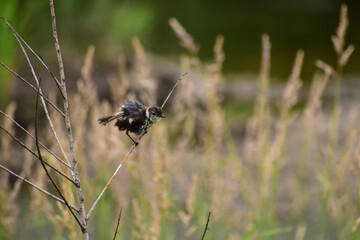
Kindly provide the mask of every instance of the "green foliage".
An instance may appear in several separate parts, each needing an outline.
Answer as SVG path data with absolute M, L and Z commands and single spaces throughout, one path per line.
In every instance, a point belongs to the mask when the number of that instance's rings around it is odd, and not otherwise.
M 95 214 L 95 224 L 100 226 L 105 226 L 107 227 L 102 227 L 96 228 L 96 238 L 99 239 L 112 239 L 113 235 L 115 231 L 116 221 L 117 217 L 116 213 L 118 212 L 117 209 L 112 202 L 111 198 L 109 198 L 108 194 L 105 194 L 103 201 L 100 202 L 97 207 Z
M 30 30 L 31 26 L 30 22 L 36 11 L 44 5 L 44 2 L 40 1 L 36 1 L 32 2 L 28 1 L 14 0 L 9 1 L 5 0 L 0 0 L 0 17 L 2 17 L 7 21 L 14 27 L 15 27 L 18 33 L 22 35 Z M 4 22 L 0 20 L 0 61 L 2 62 L 12 69 L 16 70 L 16 58 L 19 47 L 13 35 Z M 11 84 L 11 80 L 14 76 L 2 67 L 0 69 L 0 107 L 4 108 L 9 102 L 9 91 Z
M 137 36 L 144 35 L 149 32 L 154 24 L 155 19 L 154 18 L 155 11 L 153 7 L 149 3 L 141 4 L 133 4 L 135 3 L 125 1 L 113 10 L 112 16 L 108 28 L 109 32 L 115 39 L 115 41 L 124 44 L 129 44 L 133 36 Z

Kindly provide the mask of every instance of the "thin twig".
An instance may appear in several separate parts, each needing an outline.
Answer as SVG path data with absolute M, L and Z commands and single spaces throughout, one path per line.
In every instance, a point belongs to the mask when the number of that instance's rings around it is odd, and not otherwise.
M 183 77 L 187 75 L 187 73 L 183 73 L 185 74 L 181 75 L 175 84 L 172 89 L 169 93 L 165 100 L 164 101 L 161 107 L 162 110 L 163 108 L 171 95 L 174 90 L 182 79 Z
M 118 233 L 118 228 L 119 226 L 122 213 L 122 209 L 121 207 L 118 219 L 116 228 L 115 233 L 113 239 L 114 240 L 116 239 L 117 231 Z
M 71 182 L 75 185 L 77 184 L 69 177 L 64 173 L 59 170 L 55 167 L 46 161 L 45 160 L 41 160 L 37 154 L 26 146 L 25 144 L 12 134 L 0 125 L 0 129 L 4 131 L 6 133 L 15 141 L 39 160 L 42 161 L 52 169 Z
M 37 90 L 31 83 L 24 78 L 14 71 L 4 64 L 5 63 L 0 62 L 0 63 L 3 67 L 9 71 L 14 75 L 24 82 L 32 89 L 36 92 Z M 48 103 L 64 117 L 65 116 L 63 112 L 54 104 L 47 98 L 41 93 L 40 94 L 45 100 Z
M 35 140 L 35 137 L 28 131 L 23 127 L 16 121 L 7 114 L 0 109 L 0 113 L 2 114 L 10 120 L 15 124 L 29 136 L 34 140 Z M 70 166 L 59 157 L 52 151 L 45 146 L 45 145 L 40 142 L 38 143 L 49 153 L 53 156 L 60 162 L 70 169 L 71 170 L 72 170 L 71 166 Z
M 86 219 L 90 219 L 89 218 L 94 210 L 97 204 L 103 195 L 106 190 L 109 186 L 118 172 L 129 156 L 138 145 L 135 145 L 135 143 L 132 147 L 122 160 L 112 176 L 106 185 L 101 192 L 96 200 L 93 204 L 88 213 L 86 217 Z M 139 144 L 141 140 L 141 136 L 138 141 Z
M 38 158 L 37 154 L 30 149 L 22 142 L 7 130 L 2 126 L 0 124 L 0 129 L 2 130 L 9 135 L 12 139 L 18 143 L 25 149 L 33 155 Z
M 210 219 L 211 213 L 210 211 L 207 218 L 207 222 L 205 227 L 204 232 L 201 239 L 202 240 L 204 239 L 207 231 L 211 231 L 210 230 L 208 227 L 208 226 Z
M 8 27 L 12 33 L 13 33 L 16 38 L 21 40 L 25 45 L 43 65 L 47 70 L 53 78 L 55 82 L 61 93 L 62 95 L 61 89 L 61 85 L 59 81 L 56 77 L 52 72 L 50 68 L 45 62 L 42 57 L 33 50 L 27 43 L 15 30 L 4 18 L 0 17 L 8 26 Z
M 57 133 L 54 126 L 49 113 L 46 103 L 43 97 L 41 96 L 40 98 L 42 102 L 44 111 L 49 123 L 50 127 L 52 131 L 56 141 L 61 151 L 63 156 L 68 164 L 69 165 L 71 165 L 57 135 Z M 31 62 L 27 53 L 18 37 L 15 35 L 16 38 L 22 50 L 30 68 L 34 78 L 37 84 L 38 88 L 38 93 L 41 94 L 42 94 L 42 90 L 40 86 L 38 77 Z M 74 176 L 73 170 L 71 170 L 71 171 Z
M 0 163 L 0 168 L 6 171 L 10 174 L 14 176 L 28 184 L 35 189 L 36 189 L 52 198 L 57 201 L 65 205 L 65 204 L 64 200 L 54 195 L 42 188 L 38 186 L 32 182 L 25 178 L 17 174 L 1 164 Z M 79 212 L 79 210 L 78 208 L 71 204 L 68 205 L 74 210 L 74 211 Z
M 79 218 L 74 212 L 70 206 L 62 192 L 57 184 L 48 171 L 46 167 L 43 159 L 41 153 L 39 145 L 38 135 L 37 120 L 38 106 L 39 94 L 41 90 L 40 83 L 39 81 L 39 83 L 38 92 L 36 100 L 35 113 L 35 119 L 34 123 L 35 127 L 35 140 L 36 146 L 38 153 L 38 157 L 41 162 L 43 168 L 47 176 L 52 183 L 55 188 L 63 200 L 64 200 L 65 204 L 77 222 L 83 231 L 84 227 Z
M 58 62 L 59 68 L 60 78 L 60 82 L 61 90 L 64 91 L 65 81 L 65 76 L 64 67 L 63 63 L 62 56 L 58 39 L 56 23 L 55 10 L 53 0 L 50 0 L 50 8 L 52 20 L 53 38 L 56 51 L 57 55 Z
M 57 56 L 60 76 L 60 80 L 61 80 L 60 84 L 61 91 L 63 95 L 63 101 L 65 116 L 64 121 L 65 119 L 65 125 L 66 127 L 69 146 L 71 157 L 72 159 L 73 177 L 76 183 L 78 183 L 76 187 L 77 198 L 79 205 L 79 213 L 82 224 L 81 223 L 81 228 L 83 235 L 84 240 L 89 240 L 89 233 L 87 227 L 87 222 L 85 206 L 83 193 L 81 188 L 80 179 L 80 175 L 77 166 L 74 138 L 73 136 L 69 108 L 69 102 L 68 102 L 66 85 L 64 67 L 57 33 L 56 20 L 54 2 L 53 0 L 49 0 L 50 10 L 52 22 L 53 38 Z

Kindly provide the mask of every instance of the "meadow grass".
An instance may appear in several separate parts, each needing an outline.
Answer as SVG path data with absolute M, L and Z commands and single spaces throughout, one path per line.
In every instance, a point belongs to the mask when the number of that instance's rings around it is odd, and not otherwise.
M 269 35 L 262 35 L 262 52 L 258 82 L 259 91 L 251 116 L 244 122 L 237 122 L 227 115 L 220 89 L 225 83 L 221 68 L 226 56 L 223 51 L 224 37 L 219 35 L 215 41 L 212 61 L 204 62 L 197 55 L 199 47 L 176 19 L 170 19 L 170 23 L 186 52 L 179 57 L 179 72 L 189 72 L 188 77 L 182 81 L 165 112 L 168 117 L 152 127 L 104 195 L 95 211 L 95 217 L 89 220 L 90 235 L 92 239 L 113 239 L 119 211 L 123 208 L 117 239 L 200 239 L 205 227 L 207 214 L 211 211 L 210 230 L 204 239 L 359 239 L 359 172 L 360 151 L 358 106 L 350 105 L 342 112 L 341 89 L 343 68 L 355 48 L 345 44 L 345 34 L 348 23 L 346 6 L 342 6 L 339 27 L 332 40 L 338 57 L 338 66 L 332 67 L 322 61 L 317 61 L 317 66 L 304 108 L 296 108 L 302 83 L 301 78 L 302 65 L 306 55 L 303 50 L 298 51 L 278 105 L 274 106 L 269 100 L 269 92 L 271 88 L 271 44 Z M 130 75 L 123 54 L 118 57 L 118 73 L 108 75 L 108 83 L 111 88 L 111 100 L 100 100 L 92 75 L 95 48 L 90 46 L 84 60 L 80 78 L 77 82 L 77 91 L 69 97 L 70 109 L 78 163 L 87 209 L 92 204 L 118 164 L 131 146 L 128 138 L 111 126 L 104 127 L 98 124 L 97 119 L 113 112 L 125 99 L 138 97 L 144 104 L 156 104 L 158 84 L 152 75 L 145 50 L 138 38 L 132 40 L 136 57 L 135 66 Z M 0 197 L 2 203 L 0 209 L 0 238 L 27 238 L 79 239 L 82 233 L 63 204 L 57 203 L 35 191 L 30 192 L 29 201 L 22 211 L 19 204 L 21 180 L 9 185 L 9 175 L 0 171 L 1 180 Z M 21 153 L 5 134 L 1 134 L 1 162 L 7 164 L 15 157 L 24 159 L 20 173 L 45 189 L 48 182 L 40 164 L 33 162 L 28 152 Z M 335 82 L 334 102 L 332 115 L 322 107 L 322 96 L 329 82 Z M 61 154 L 52 139 L 49 127 L 45 123 L 41 130 L 41 141 L 56 153 Z M 67 142 L 65 127 L 58 112 L 51 111 L 61 143 Z M 58 177 L 59 184 L 70 202 L 75 202 L 75 193 L 69 181 Z M 244 134 L 236 139 L 232 134 L 232 127 L 244 128 Z M 8 116 L 14 116 L 15 104 L 10 104 L 7 110 Z M 9 120 L 4 120 L 3 127 L 15 131 Z M 68 175 L 70 171 L 58 162 L 53 163 Z M 52 155 L 44 153 L 44 159 L 53 162 Z M 50 92 L 49 97 L 55 103 L 58 96 Z M 141 92 L 134 92 L 134 85 L 140 86 Z M 31 139 L 26 139 L 27 144 L 35 148 Z

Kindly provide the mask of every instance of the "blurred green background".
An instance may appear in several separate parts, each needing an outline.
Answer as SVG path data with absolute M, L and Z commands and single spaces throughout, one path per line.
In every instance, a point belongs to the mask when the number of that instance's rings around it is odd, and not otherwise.
M 287 77 L 292 64 L 288 59 L 293 59 L 298 48 L 305 49 L 304 81 L 309 80 L 314 70 L 314 60 L 319 59 L 327 59 L 331 65 L 335 63 L 336 59 L 329 36 L 333 35 L 337 26 L 340 3 L 346 3 L 349 8 L 350 25 L 347 38 L 349 42 L 357 46 L 360 41 L 360 34 L 357 28 L 360 24 L 360 17 L 358 13 L 360 9 L 360 1 L 317 0 L 289 1 L 280 0 L 242 1 L 231 0 L 219 1 L 204 0 L 164 1 L 157 0 L 149 1 L 81 0 L 75 1 L 69 0 L 55 1 L 59 35 L 67 64 L 71 65 L 72 59 L 82 59 L 88 46 L 93 43 L 97 50 L 97 63 L 101 66 L 106 66 L 108 62 L 113 62 L 120 51 L 126 51 L 130 48 L 131 38 L 138 35 L 147 50 L 165 57 L 177 54 L 182 51 L 176 40 L 172 31 L 168 25 L 168 18 L 173 17 L 177 18 L 200 45 L 200 55 L 203 59 L 210 58 L 215 36 L 222 33 L 225 37 L 225 47 L 226 59 L 224 67 L 225 73 L 234 72 L 257 72 L 259 67 L 260 51 L 260 35 L 265 32 L 270 35 L 273 49 L 276 53 L 272 57 L 272 76 L 281 79 Z M 52 42 L 48 1 L 0 0 L 0 15 L 7 19 L 38 52 L 49 60 L 55 58 Z M 19 49 L 3 22 L 0 26 L 0 60 L 13 67 Z M 360 55 L 355 53 L 345 71 L 359 73 Z M 1 69 L 1 89 L 7 88 L 9 75 Z
M 132 55 L 133 49 L 130 40 L 137 35 L 147 51 L 166 61 L 177 62 L 179 55 L 183 50 L 168 23 L 170 17 L 176 17 L 200 46 L 199 57 L 205 60 L 211 59 L 213 45 L 217 35 L 222 34 L 225 38 L 224 50 L 226 57 L 223 68 L 225 74 L 251 74 L 255 80 L 259 70 L 261 43 L 261 35 L 265 33 L 269 34 L 272 46 L 271 67 L 272 80 L 285 82 L 291 69 L 296 52 L 300 48 L 306 52 L 302 75 L 303 82 L 309 83 L 316 68 L 314 62 L 318 59 L 326 59 L 327 63 L 336 66 L 336 58 L 330 38 L 335 33 L 338 22 L 341 0 L 320 0 L 286 1 L 282 0 L 240 1 L 229 0 L 221 1 L 187 0 L 181 1 L 99 0 L 79 1 L 63 0 L 55 2 L 59 38 L 63 54 L 67 79 L 72 83 L 79 78 L 81 65 L 88 46 L 92 44 L 96 47 L 94 74 L 96 79 L 106 78 L 109 72 L 117 72 L 117 59 L 120 53 L 126 53 L 128 57 Z M 0 0 L 0 13 L 49 64 L 56 70 L 56 55 L 53 45 L 49 5 L 48 1 Z M 29 74 L 20 48 L 4 22 L 0 23 L 0 61 L 22 74 Z M 360 1 L 344 1 L 348 5 L 350 23 L 346 38 L 349 44 L 360 45 L 360 33 L 358 29 L 360 22 Z M 0 71 L 0 107 L 4 107 L 9 103 L 13 76 L 1 66 Z M 360 56 L 356 49 L 345 69 L 346 74 L 359 74 Z M 167 68 L 156 62 L 156 69 Z

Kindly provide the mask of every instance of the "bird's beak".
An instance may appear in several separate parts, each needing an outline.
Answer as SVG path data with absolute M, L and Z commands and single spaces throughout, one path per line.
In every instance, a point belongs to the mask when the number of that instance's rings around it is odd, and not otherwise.
M 162 114 L 161 116 L 162 118 L 166 118 L 166 116 Z

